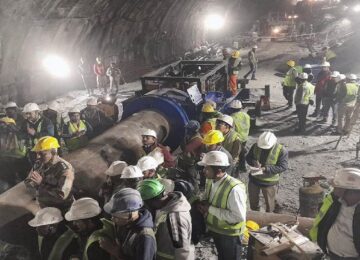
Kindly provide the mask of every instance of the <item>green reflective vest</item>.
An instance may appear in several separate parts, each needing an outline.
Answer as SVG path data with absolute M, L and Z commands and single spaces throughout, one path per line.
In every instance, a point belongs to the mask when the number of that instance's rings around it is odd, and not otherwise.
M 102 229 L 97 230 L 92 233 L 89 237 L 86 243 L 84 250 L 83 257 L 82 259 L 84 260 L 88 260 L 88 258 L 87 251 L 92 244 L 99 241 L 103 238 L 107 238 L 113 241 L 115 241 L 116 236 L 115 235 L 115 231 L 114 224 L 110 221 L 106 219 L 101 219 L 101 221 L 103 224 L 103 225 Z
M 296 68 L 292 67 L 294 68 L 290 68 L 286 74 L 283 82 L 283 86 L 288 87 L 296 88 L 294 87 L 296 87 L 296 83 L 295 79 L 297 75 L 297 71 Z
M 68 230 L 61 235 L 56 241 L 48 257 L 48 259 L 55 260 L 62 260 L 63 258 L 63 254 L 67 247 L 69 246 L 73 239 L 77 238 L 76 234 L 70 229 L 68 227 Z M 38 236 L 38 242 L 39 252 L 41 253 L 42 242 L 43 242 L 44 237 L 42 236 Z
M 69 150 L 70 151 L 78 149 L 87 145 L 88 141 L 88 139 L 86 135 L 83 135 L 79 137 L 75 137 L 67 139 L 66 140 L 66 145 Z M 82 120 L 80 120 L 79 125 L 74 124 L 71 122 L 68 123 L 68 130 L 69 134 L 73 135 L 79 132 L 86 131 L 87 129 L 85 122 Z
M 277 162 L 281 151 L 283 146 L 280 144 L 275 144 L 274 146 L 269 153 L 266 161 L 266 165 L 276 165 Z M 258 175 L 252 176 L 255 178 L 265 182 L 278 182 L 280 178 L 280 176 L 279 174 L 275 174 L 271 176 L 268 176 Z M 257 161 L 260 161 L 261 149 L 257 147 L 256 143 L 253 152 L 254 150 L 254 156 Z
M 358 85 L 355 83 L 348 83 L 346 84 L 346 88 L 347 92 L 346 95 L 344 99 L 344 102 L 349 105 L 355 105 L 356 100 L 358 92 Z
M 206 187 L 205 192 L 207 200 L 209 201 L 211 206 L 222 209 L 227 209 L 229 195 L 231 191 L 235 186 L 239 185 L 245 192 L 245 185 L 241 181 L 234 178 L 228 175 L 222 182 L 219 186 L 215 193 L 213 198 L 210 200 L 210 195 L 212 184 L 212 180 L 206 180 Z M 245 221 L 233 224 L 231 224 L 223 220 L 218 219 L 218 218 L 210 213 L 207 214 L 206 221 L 209 230 L 213 231 L 213 232 L 225 235 L 232 236 L 238 236 L 244 233 L 245 227 Z
M 303 94 L 301 102 L 301 104 L 308 105 L 310 100 L 313 96 L 314 94 L 315 86 L 310 83 L 306 81 L 303 85 Z
M 233 151 L 233 146 L 235 141 L 238 140 L 240 141 L 240 138 L 238 134 L 235 130 L 231 129 L 230 130 L 225 136 L 224 134 L 224 140 L 222 144 L 223 147 L 230 153 L 234 152 Z
M 249 132 L 250 128 L 250 117 L 247 113 L 243 112 L 238 112 L 231 114 L 232 119 L 233 117 L 234 122 L 234 126 L 235 130 L 239 135 L 240 139 L 242 143 L 247 141 L 248 139 Z
M 25 140 L 19 140 L 19 139 L 16 134 L 12 132 L 7 132 L 9 133 L 2 133 L 0 136 L 0 157 L 1 157 L 22 158 L 26 156 L 27 150 L 25 143 Z
M 310 237 L 313 242 L 317 242 L 318 231 L 318 227 L 321 221 L 328 211 L 333 203 L 333 199 L 331 193 L 324 198 L 323 203 L 319 211 L 319 212 L 315 218 L 313 225 L 309 233 Z

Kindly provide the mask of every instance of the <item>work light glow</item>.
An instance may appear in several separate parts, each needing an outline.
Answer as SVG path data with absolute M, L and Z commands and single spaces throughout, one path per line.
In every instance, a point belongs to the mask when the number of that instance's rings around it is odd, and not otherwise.
M 224 26 L 225 22 L 225 20 L 222 16 L 214 14 L 210 14 L 212 15 L 208 15 L 205 19 L 205 26 L 207 29 L 216 30 L 220 29 Z
M 66 61 L 62 58 L 58 56 L 54 55 L 48 55 L 43 61 L 43 65 L 47 72 L 53 76 L 57 77 L 62 78 L 68 77 L 70 73 L 70 69 Z

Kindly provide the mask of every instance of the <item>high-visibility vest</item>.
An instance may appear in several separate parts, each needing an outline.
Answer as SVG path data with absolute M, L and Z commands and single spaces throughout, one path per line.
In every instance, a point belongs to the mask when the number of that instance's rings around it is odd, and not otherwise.
M 70 138 L 65 140 L 67 148 L 71 151 L 74 150 L 78 149 L 87 145 L 88 141 L 88 139 L 86 135 L 82 135 L 84 136 Z M 69 134 L 73 135 L 74 134 L 82 131 L 86 131 L 87 129 L 85 122 L 82 120 L 80 120 L 79 125 L 69 122 L 68 126 L 68 130 Z
M 324 198 L 323 203 L 320 209 L 318 214 L 316 216 L 312 227 L 309 233 L 309 235 L 311 239 L 313 242 L 317 242 L 318 230 L 319 225 L 323 218 L 326 214 L 330 208 L 333 203 L 333 199 L 331 193 Z
M 357 84 L 355 83 L 348 83 L 347 82 L 346 87 L 347 92 L 345 97 L 344 100 L 345 103 L 351 105 L 355 105 L 356 100 L 358 92 L 358 88 L 359 88 Z
M 290 68 L 286 74 L 284 79 L 283 84 L 286 87 L 296 87 L 296 83 L 295 78 L 297 74 L 297 70 L 293 67 L 294 68 Z
M 82 120 L 80 120 L 79 123 L 79 125 L 75 124 L 70 121 L 68 127 L 69 134 L 73 135 L 74 134 L 82 131 L 86 131 L 87 129 L 85 122 Z
M 303 90 L 302 101 L 301 99 L 301 104 L 306 105 L 308 105 L 310 100 L 314 94 L 314 92 L 315 86 L 314 86 L 310 83 L 306 81 L 307 82 L 304 82 L 302 86 Z
M 1 157 L 21 158 L 25 157 L 27 151 L 25 143 L 25 140 L 19 140 L 19 139 L 16 134 L 12 132 L 7 132 L 9 133 L 2 133 L 0 136 L 0 157 Z
M 88 260 L 88 258 L 87 251 L 92 244 L 99 241 L 103 238 L 107 238 L 113 241 L 115 241 L 115 231 L 114 224 L 110 221 L 105 219 L 101 219 L 101 221 L 103 224 L 103 225 L 102 229 L 97 230 L 92 233 L 88 239 L 85 246 L 83 254 L 83 260 Z
M 139 231 L 133 232 L 128 234 L 126 238 L 126 239 L 121 246 L 122 250 L 127 257 L 135 257 L 133 254 L 134 250 L 136 247 L 137 238 L 140 236 L 144 236 L 147 235 L 153 238 L 156 243 L 156 241 L 155 234 L 153 229 L 152 228 L 144 227 Z
M 239 135 L 241 142 L 245 142 L 249 139 L 248 138 L 250 127 L 250 117 L 247 113 L 239 111 L 241 112 L 232 113 L 231 116 L 234 121 L 234 126 L 235 130 Z
M 280 144 L 275 144 L 274 146 L 269 153 L 266 161 L 266 165 L 276 165 L 277 162 L 281 151 L 283 146 Z M 280 178 L 280 176 L 279 174 L 275 174 L 270 177 L 265 177 L 262 175 L 258 175 L 252 176 L 255 178 L 265 182 L 278 182 Z M 253 150 L 254 152 L 254 156 L 257 161 L 260 161 L 261 149 L 255 143 L 255 146 Z
M 233 188 L 238 185 L 244 190 L 244 194 L 246 189 L 244 184 L 239 180 L 238 180 L 228 175 L 222 182 L 219 186 L 215 193 L 213 197 L 210 202 L 210 195 L 212 184 L 212 180 L 206 180 L 206 187 L 205 191 L 206 197 L 212 206 L 223 209 L 227 209 L 229 195 Z M 245 230 L 245 221 L 237 223 L 231 224 L 223 220 L 218 219 L 218 218 L 210 213 L 208 213 L 206 220 L 207 225 L 209 230 L 221 234 L 231 236 L 238 236 L 242 234 Z
M 63 254 L 67 247 L 69 246 L 73 239 L 78 238 L 76 234 L 70 229 L 68 228 L 69 229 L 65 232 L 58 238 L 53 246 L 51 251 L 48 257 L 48 259 L 55 260 L 62 260 L 63 258 Z M 41 253 L 42 242 L 43 242 L 44 237 L 42 236 L 38 236 L 38 242 L 39 252 Z
M 240 138 L 238 134 L 235 130 L 231 129 L 224 137 L 225 138 L 222 144 L 222 145 L 230 154 L 232 151 L 234 143 L 236 140 L 240 140 Z
M 336 57 L 336 56 L 335 52 L 331 50 L 327 50 L 325 54 L 326 61 L 330 61 L 332 59 Z

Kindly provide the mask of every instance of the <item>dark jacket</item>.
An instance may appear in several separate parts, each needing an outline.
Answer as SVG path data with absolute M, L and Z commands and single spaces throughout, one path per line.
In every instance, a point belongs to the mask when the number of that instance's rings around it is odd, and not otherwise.
M 155 237 L 153 233 L 154 224 L 152 217 L 150 213 L 147 209 L 141 209 L 139 213 L 140 213 L 140 218 L 136 222 L 129 226 L 121 227 L 117 227 L 116 233 L 117 239 L 120 245 L 122 245 L 122 253 L 125 255 L 126 259 L 141 260 L 150 260 L 155 259 L 156 255 L 156 249 L 157 247 Z M 144 232 L 145 229 L 148 232 Z
M 92 137 L 93 136 L 97 136 L 110 127 L 114 124 L 114 121 L 110 118 L 105 115 L 99 108 L 95 107 L 94 109 L 92 108 L 87 107 L 81 111 L 81 119 L 82 119 L 89 123 L 93 129 Z
M 336 99 L 336 95 L 337 87 L 336 89 L 337 84 L 335 80 L 336 79 L 330 79 L 326 80 L 323 91 L 323 97 L 332 98 Z
M 54 126 L 50 119 L 46 117 L 42 116 L 34 123 L 27 120 L 24 123 L 21 127 L 21 134 L 24 138 L 28 140 L 28 144 L 31 148 L 35 145 L 34 140 L 46 136 L 54 136 L 55 133 Z M 29 135 L 27 131 L 27 128 L 31 128 L 35 130 L 36 132 L 34 136 Z

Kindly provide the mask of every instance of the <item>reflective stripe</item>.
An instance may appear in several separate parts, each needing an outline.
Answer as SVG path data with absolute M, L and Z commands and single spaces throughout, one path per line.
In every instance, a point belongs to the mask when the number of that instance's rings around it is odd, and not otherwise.
M 277 162 L 281 151 L 283 146 L 280 144 L 275 144 L 274 146 L 269 153 L 266 161 L 266 165 L 276 165 Z M 263 175 L 259 175 L 253 176 L 253 177 L 262 181 L 269 182 L 275 182 L 279 181 L 280 177 L 280 175 L 278 174 L 274 174 L 273 176 L 269 177 L 264 177 Z M 255 145 L 254 148 L 254 156 L 257 161 L 260 161 L 261 149 L 257 147 L 256 143 Z
M 162 259 L 175 259 L 175 256 L 171 255 L 158 251 L 157 251 L 156 255 L 160 257 L 157 257 L 157 260 Z
M 303 98 L 301 102 L 301 104 L 305 104 L 305 105 L 309 104 L 309 102 L 312 97 L 314 93 L 315 86 L 314 86 L 310 83 L 306 81 L 304 86 L 303 87 Z
M 247 113 L 243 112 L 236 112 L 231 115 L 234 121 L 234 128 L 235 130 L 239 135 L 241 142 L 245 142 L 249 139 L 248 138 L 250 127 L 250 117 Z
M 222 144 L 222 145 L 228 152 L 232 152 L 233 147 L 234 143 L 236 140 L 240 140 L 240 138 L 237 132 L 236 132 L 232 129 L 223 137 L 225 138 Z
M 79 126 L 76 124 L 71 123 L 73 122 L 69 122 L 69 124 L 68 128 L 69 134 L 73 135 L 74 134 L 82 131 L 86 131 L 87 129 L 86 125 L 83 120 L 80 120 L 79 125 Z
M 358 93 L 358 85 L 355 83 L 347 83 L 346 85 L 346 89 L 347 91 L 346 96 L 344 100 L 345 103 L 352 103 L 356 101 L 356 97 Z
M 320 209 L 318 214 L 316 216 L 312 227 L 309 233 L 309 235 L 311 239 L 313 242 L 317 242 L 318 231 L 318 227 L 321 221 L 328 211 L 333 203 L 333 199 L 331 193 L 324 198 L 323 203 Z
M 207 200 L 209 201 L 211 205 L 217 208 L 224 209 L 228 209 L 227 207 L 229 195 L 233 188 L 238 185 L 245 191 L 245 187 L 242 182 L 228 175 L 222 182 L 215 192 L 214 196 L 210 202 L 210 195 L 212 184 L 212 180 L 206 180 L 206 188 L 205 192 Z M 239 236 L 244 232 L 245 228 L 245 222 L 241 222 L 233 224 L 229 224 L 228 222 L 219 219 L 215 216 L 210 213 L 208 213 L 206 220 L 207 225 L 209 230 L 213 231 L 213 232 L 225 235 L 232 236 Z

